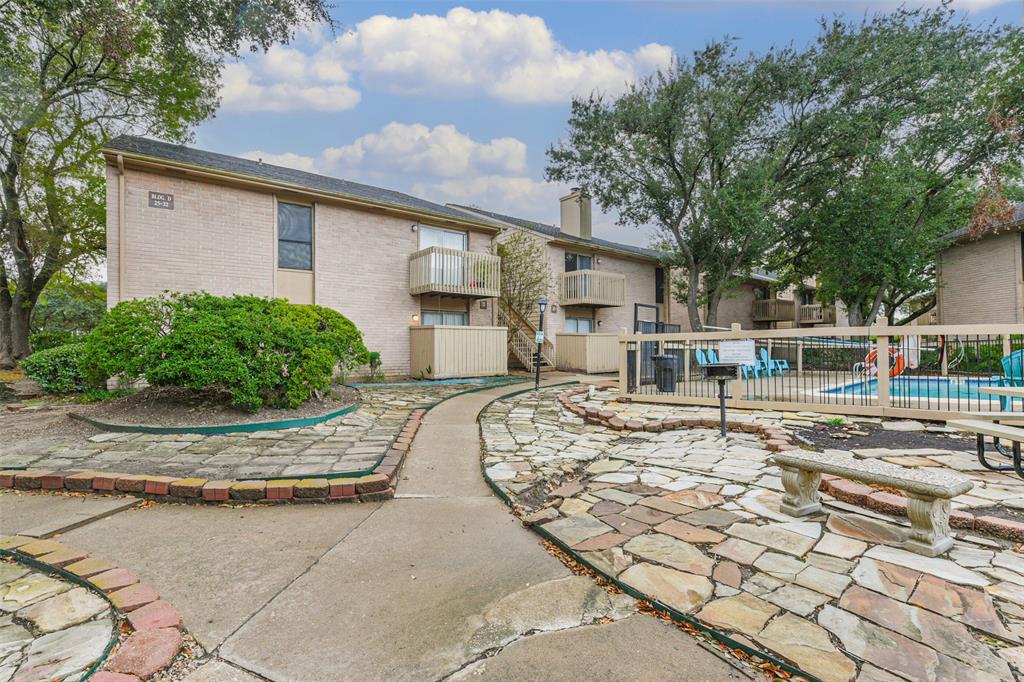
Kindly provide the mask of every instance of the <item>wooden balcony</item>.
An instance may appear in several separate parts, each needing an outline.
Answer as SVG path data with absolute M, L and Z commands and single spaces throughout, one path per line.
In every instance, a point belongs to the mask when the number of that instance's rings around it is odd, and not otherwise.
M 794 300 L 780 299 L 763 299 L 753 301 L 752 314 L 752 318 L 756 322 L 794 321 L 796 312 Z
M 563 273 L 560 280 L 560 288 L 559 303 L 564 306 L 617 307 L 625 305 L 625 275 L 592 270 L 577 270 Z
M 504 327 L 492 327 L 429 325 L 425 326 L 414 326 L 410 328 L 410 371 L 413 376 L 423 376 L 430 379 L 462 378 L 504 375 L 508 373 L 508 350 L 507 345 L 508 329 Z
M 799 306 L 799 316 L 798 320 L 800 324 L 817 324 L 836 325 L 836 309 L 834 305 L 811 304 Z
M 500 296 L 500 258 L 492 254 L 458 250 L 434 246 L 419 251 L 409 256 L 409 291 L 411 295 L 430 294 L 440 294 L 473 298 L 491 298 Z

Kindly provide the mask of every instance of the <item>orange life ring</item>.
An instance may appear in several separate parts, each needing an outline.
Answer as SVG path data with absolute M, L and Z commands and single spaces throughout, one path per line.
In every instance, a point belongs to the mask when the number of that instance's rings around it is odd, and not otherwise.
M 893 378 L 903 373 L 907 367 L 905 358 L 903 354 L 899 349 L 893 348 L 889 348 L 888 352 L 890 360 L 889 377 Z M 865 358 L 865 373 L 873 376 L 878 373 L 876 364 L 877 358 L 877 349 L 872 349 Z

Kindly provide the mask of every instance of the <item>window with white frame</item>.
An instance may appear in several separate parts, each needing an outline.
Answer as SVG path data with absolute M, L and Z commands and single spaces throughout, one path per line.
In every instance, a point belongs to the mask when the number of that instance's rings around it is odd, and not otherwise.
M 564 331 L 567 333 L 593 333 L 594 329 L 594 320 L 590 318 L 574 317 L 567 317 L 565 321 Z
M 464 326 L 468 326 L 468 316 L 466 312 L 461 312 L 434 310 L 422 310 L 422 325 L 441 325 Z

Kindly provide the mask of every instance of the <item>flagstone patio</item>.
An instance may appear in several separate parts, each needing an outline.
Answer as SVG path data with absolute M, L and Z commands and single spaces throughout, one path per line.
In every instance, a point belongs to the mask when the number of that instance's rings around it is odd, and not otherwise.
M 980 520 L 1024 502 L 1024 482 L 1009 474 L 982 471 L 970 451 L 973 441 L 949 439 L 950 448 L 925 452 L 853 452 L 858 457 L 878 457 L 907 466 L 950 467 L 971 478 L 975 489 L 953 500 L 956 509 L 973 511 L 971 531 L 962 530 L 947 557 L 926 558 L 901 548 L 909 526 L 906 519 L 863 504 L 877 493 L 898 509 L 898 494 L 870 489 L 845 491 L 837 479 L 830 488 L 851 502 L 826 493 L 824 513 L 798 520 L 778 512 L 782 486 L 767 445 L 757 434 L 731 430 L 723 439 L 716 429 L 703 427 L 666 431 L 618 430 L 587 422 L 558 402 L 565 389 L 553 388 L 496 401 L 481 417 L 485 474 L 509 498 L 527 523 L 536 523 L 594 569 L 749 646 L 785 660 L 824 680 L 1010 680 L 1024 671 L 1024 557 Z M 574 404 L 614 412 L 621 420 L 657 420 L 685 416 L 718 417 L 714 410 L 620 403 L 614 389 L 572 395 Z M 822 414 L 729 413 L 730 422 L 780 425 L 796 435 L 831 418 Z
M 0 680 L 75 680 L 101 656 L 115 633 L 116 620 L 108 602 L 89 590 L 7 560 L 0 560 Z
M 429 407 L 468 388 L 462 384 L 426 384 L 415 386 L 368 386 L 359 388 L 361 403 L 357 410 L 311 427 L 215 435 L 185 434 L 163 435 L 158 434 L 97 432 L 90 436 L 69 436 L 68 440 L 44 452 L 6 453 L 0 444 L 0 469 L 17 467 L 45 471 L 113 471 L 124 474 L 146 474 L 179 478 L 194 477 L 209 479 L 256 479 L 266 477 L 297 477 L 358 471 L 370 468 L 385 452 L 402 429 L 410 412 L 418 408 Z

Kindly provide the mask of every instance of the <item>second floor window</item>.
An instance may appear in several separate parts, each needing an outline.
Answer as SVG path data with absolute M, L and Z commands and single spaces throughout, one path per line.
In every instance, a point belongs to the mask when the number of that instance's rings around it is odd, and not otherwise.
M 661 304 L 665 302 L 665 269 L 660 267 L 655 269 L 655 304 Z
M 565 254 L 565 272 L 572 272 L 578 270 L 587 270 L 592 269 L 593 260 L 592 256 L 567 252 Z
M 308 206 L 278 202 L 278 268 L 312 271 L 313 267 L 313 207 Z

